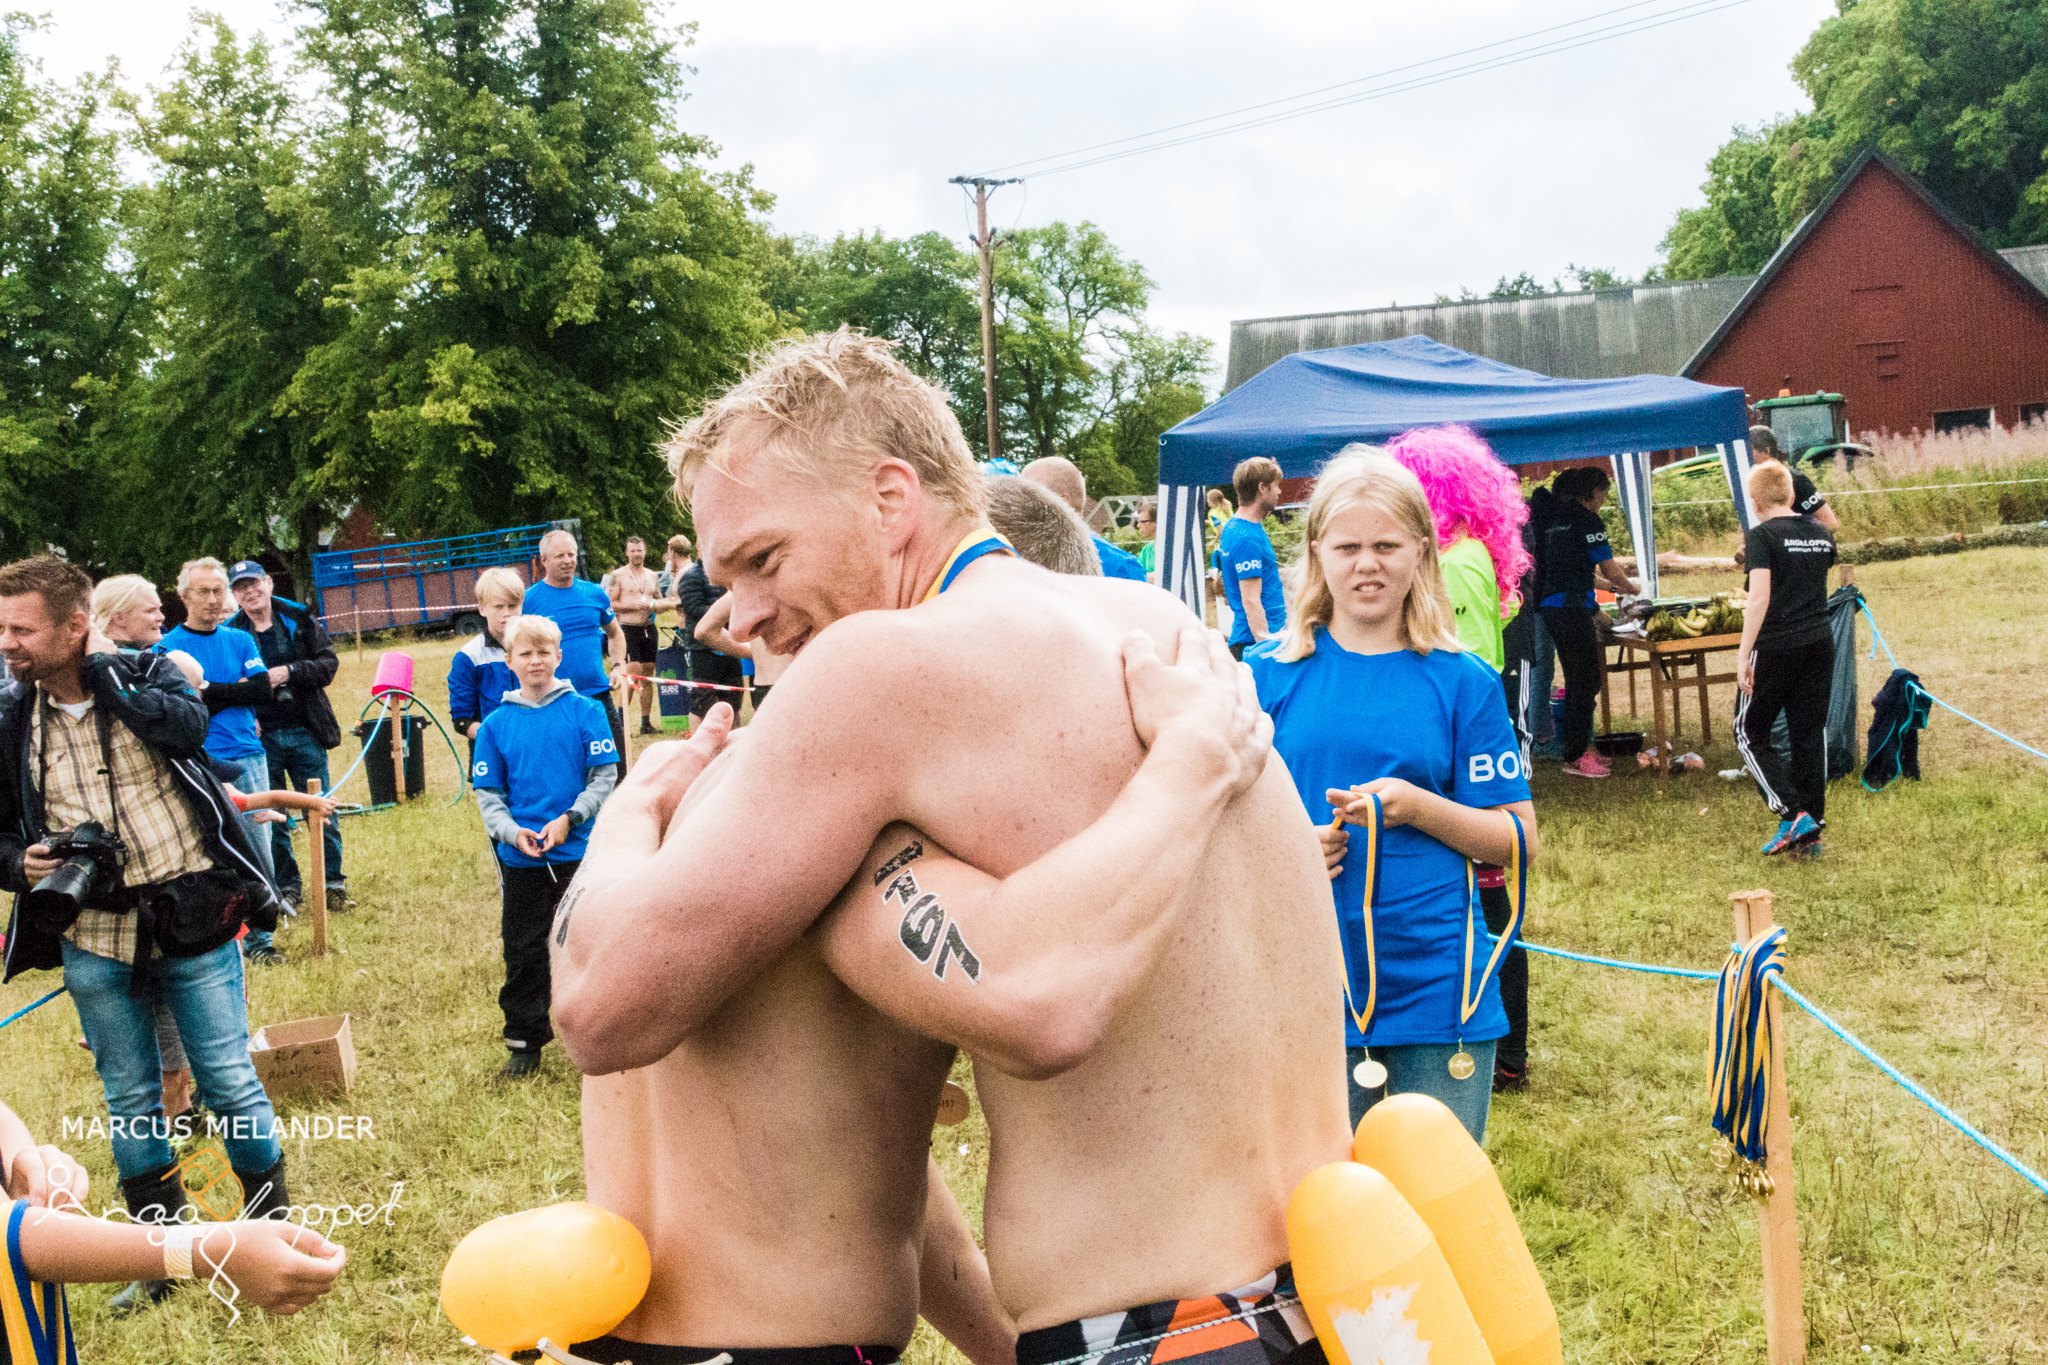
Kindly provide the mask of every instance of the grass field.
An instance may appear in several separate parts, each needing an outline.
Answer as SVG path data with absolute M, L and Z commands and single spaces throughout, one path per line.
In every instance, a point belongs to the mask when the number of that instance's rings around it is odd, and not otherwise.
M 1871 796 L 1850 780 L 1833 788 L 1829 858 L 1816 866 L 1767 865 L 1753 853 L 1767 819 L 1749 784 L 1720 782 L 1711 770 L 1733 765 L 1722 693 L 1706 772 L 1658 783 L 1632 767 L 1608 783 L 1538 782 L 1545 854 L 1533 881 L 1531 941 L 1650 961 L 1715 967 L 1730 935 L 1729 891 L 1768 885 L 1790 930 L 1790 980 L 2037 1168 L 2048 1164 L 2048 768 L 1939 713 L 1922 746 L 1928 781 Z M 488 1217 L 581 1193 L 576 1077 L 556 1050 L 534 1085 L 499 1087 L 497 897 L 475 810 L 446 804 L 458 774 L 446 748 L 430 755 L 430 801 L 346 823 L 347 866 L 362 908 L 334 922 L 335 954 L 309 960 L 304 929 L 281 936 L 295 962 L 252 977 L 253 1022 L 350 1010 L 362 1069 L 348 1098 L 285 1112 L 370 1115 L 374 1140 L 288 1143 L 295 1200 L 380 1205 L 404 1182 L 392 1226 L 340 1232 L 352 1262 L 338 1291 L 298 1319 L 229 1318 L 194 1292 L 134 1322 L 108 1321 L 103 1288 L 73 1292 L 85 1359 L 94 1362 L 453 1362 L 472 1359 L 436 1309 L 439 1268 L 456 1239 Z M 1756 1219 L 1716 1163 L 1704 1112 L 1709 992 L 1695 985 L 1537 960 L 1532 1088 L 1496 1104 L 1489 1144 L 1558 1307 L 1574 1362 L 1761 1362 Z M 1802 1018 L 1789 1025 L 1798 1192 L 1813 1361 L 2028 1362 L 2048 1358 L 2048 1204 Z M 2048 735 L 2039 679 L 2048 674 L 2048 555 L 2016 548 L 1876 566 L 1859 576 L 1893 646 L 1935 693 L 2040 745 Z M 0 1034 L 0 1092 L 46 1140 L 104 1111 L 71 1006 L 60 1000 Z M 978 1222 L 986 1134 L 978 1113 L 934 1142 L 971 1218 Z M 351 715 L 364 697 L 376 656 L 346 651 L 336 698 Z M 70 1141 L 106 1198 L 116 1189 L 105 1141 Z M 56 984 L 42 973 L 0 990 L 2 1014 Z M 441 676 L 450 642 L 413 643 L 422 679 Z M 913 1358 L 936 1363 L 947 1350 L 921 1336 Z M 1862 665 L 1865 710 L 1883 661 Z

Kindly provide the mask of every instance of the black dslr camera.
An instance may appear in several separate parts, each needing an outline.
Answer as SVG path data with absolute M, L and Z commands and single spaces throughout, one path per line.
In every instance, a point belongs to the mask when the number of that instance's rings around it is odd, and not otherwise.
M 42 879 L 27 893 L 24 909 L 36 921 L 68 927 L 82 908 L 92 904 L 106 909 L 121 881 L 120 872 L 126 861 L 125 844 L 97 821 L 85 821 L 70 831 L 49 836 L 42 841 L 63 864 Z

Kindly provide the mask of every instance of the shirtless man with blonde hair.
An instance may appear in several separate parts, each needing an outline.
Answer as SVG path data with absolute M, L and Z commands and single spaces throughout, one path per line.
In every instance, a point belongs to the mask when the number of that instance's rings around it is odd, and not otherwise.
M 608 805 L 556 931 L 555 1026 L 586 1080 L 584 1125 L 590 1196 L 639 1224 L 655 1249 L 655 1287 L 621 1338 L 764 1346 L 900 1340 L 908 1331 L 904 1289 L 935 1323 L 978 1270 L 970 1253 L 937 1268 L 919 1200 L 932 1176 L 924 1143 L 949 1042 L 970 1050 L 992 1137 L 986 1201 L 987 1264 L 1025 1365 L 1152 1333 L 1154 1323 L 1216 1320 L 1197 1347 L 1314 1356 L 1285 1266 L 1284 1201 L 1305 1173 L 1348 1152 L 1340 1025 L 1341 960 L 1318 842 L 1279 763 L 1203 778 L 1191 820 L 1147 777 L 1169 751 L 1146 682 L 1206 645 L 1177 601 L 1144 585 L 1058 576 L 991 549 L 980 478 L 944 398 L 897 363 L 886 344 L 843 332 L 789 343 L 677 435 L 670 450 L 711 577 L 731 586 L 731 634 L 795 656 L 771 708 L 728 748 L 725 711 L 687 745 L 655 746 Z M 1105 897 L 1117 911 L 1105 931 L 1074 908 Z M 1122 863 L 1090 862 L 1113 844 Z

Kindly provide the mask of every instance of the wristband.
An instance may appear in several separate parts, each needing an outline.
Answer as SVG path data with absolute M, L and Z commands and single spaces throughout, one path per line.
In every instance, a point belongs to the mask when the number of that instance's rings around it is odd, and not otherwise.
M 194 1245 L 208 1229 L 188 1225 L 180 1227 L 167 1227 L 163 1229 L 163 1278 L 168 1279 L 190 1279 L 194 1277 L 193 1260 Z

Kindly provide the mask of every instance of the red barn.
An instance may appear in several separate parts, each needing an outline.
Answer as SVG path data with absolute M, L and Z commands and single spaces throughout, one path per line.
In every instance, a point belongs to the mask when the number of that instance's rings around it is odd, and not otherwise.
M 1685 366 L 1683 374 L 1706 383 L 1743 387 L 1753 402 L 1781 392 L 1833 391 L 1844 395 L 1851 432 L 1929 430 L 2013 424 L 2048 416 L 2048 297 L 1890 160 L 1874 150 L 1861 155 L 1774 256 L 1737 305 Z

